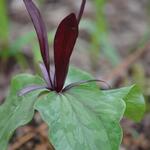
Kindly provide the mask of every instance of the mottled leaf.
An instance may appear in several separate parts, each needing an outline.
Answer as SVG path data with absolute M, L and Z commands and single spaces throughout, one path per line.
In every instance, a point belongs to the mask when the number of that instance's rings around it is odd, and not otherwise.
M 112 97 L 116 97 L 117 100 L 118 97 L 122 97 L 126 104 L 126 108 L 125 115 L 126 117 L 131 119 L 135 121 L 140 121 L 142 118 L 144 114 L 145 110 L 145 103 L 143 95 L 141 93 L 140 89 L 137 85 L 133 85 L 133 86 L 121 88 L 119 89 L 110 90 L 106 91 L 103 91 L 104 93 Z
M 57 150 L 92 150 L 90 149 L 99 150 L 117 150 L 119 147 L 122 138 L 122 134 L 121 129 L 119 123 L 122 117 L 125 110 L 125 103 L 121 98 L 115 99 L 111 98 L 113 97 L 108 97 L 96 88 L 91 88 L 88 86 L 83 85 L 79 87 L 73 88 L 69 91 L 63 94 L 50 93 L 46 96 L 41 98 L 41 100 L 37 101 L 35 107 L 41 114 L 43 120 L 47 123 L 50 128 L 49 133 L 49 138 L 56 149 Z
M 5 103 L 0 106 L 0 149 L 2 150 L 6 150 L 7 148 L 8 142 L 14 131 L 19 127 L 28 123 L 32 118 L 34 114 L 34 110 L 33 106 L 35 102 L 37 99 L 38 94 L 42 91 L 40 90 L 39 90 L 32 92 L 31 93 L 21 97 L 19 96 L 18 95 L 19 91 L 26 86 L 33 83 L 34 84 L 43 84 L 43 80 L 40 78 L 39 77 L 26 74 L 21 74 L 23 75 L 19 75 L 13 78 L 11 85 L 10 91 L 5 102 Z
M 144 103 L 143 98 L 140 92 L 135 85 L 133 86 L 115 90 L 105 91 L 100 91 L 98 87 L 92 83 L 93 85 L 92 87 L 90 83 L 85 85 L 81 85 L 73 88 L 66 92 L 61 94 L 57 94 L 54 92 L 48 94 L 42 97 L 35 103 L 35 107 L 40 113 L 44 121 L 48 124 L 49 128 L 49 138 L 52 143 L 57 150 L 94 150 L 118 150 L 122 139 L 122 132 L 120 126 L 120 121 L 125 111 L 128 117 L 134 118 L 135 113 L 139 113 L 143 114 L 144 110 Z M 68 80 L 69 82 L 74 79 L 78 81 L 81 75 L 81 80 L 85 74 L 85 78 L 91 79 L 92 77 L 84 72 L 78 70 L 72 69 L 74 70 L 70 69 Z M 134 112 L 131 110 L 133 108 Z

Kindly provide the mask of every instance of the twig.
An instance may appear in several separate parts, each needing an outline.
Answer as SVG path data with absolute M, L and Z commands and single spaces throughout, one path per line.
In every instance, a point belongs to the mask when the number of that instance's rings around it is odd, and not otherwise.
M 117 78 L 124 77 L 124 76 L 128 70 L 131 65 L 145 53 L 143 52 L 147 52 L 145 51 L 150 50 L 150 42 L 148 42 L 145 46 L 144 48 L 140 48 L 135 51 L 135 52 L 130 55 L 125 59 L 124 58 L 123 62 L 119 65 L 113 70 L 112 71 L 106 78 L 103 79 L 108 82 L 109 83 L 110 83 L 117 79 Z
M 11 150 L 15 150 L 19 148 L 27 142 L 33 138 L 38 134 L 36 133 L 40 133 L 42 136 L 42 132 L 45 132 L 43 131 L 47 129 L 47 125 L 44 123 L 42 123 L 39 127 L 35 129 L 35 131 L 30 132 L 32 131 L 30 131 L 21 137 L 20 136 L 17 140 L 17 142 L 15 142 L 15 143 L 11 145 Z
M 19 139 L 16 141 L 18 142 L 16 142 L 12 145 L 11 145 L 10 149 L 12 150 L 16 150 L 17 149 L 30 140 L 36 135 L 34 132 L 31 132 L 23 136 Z

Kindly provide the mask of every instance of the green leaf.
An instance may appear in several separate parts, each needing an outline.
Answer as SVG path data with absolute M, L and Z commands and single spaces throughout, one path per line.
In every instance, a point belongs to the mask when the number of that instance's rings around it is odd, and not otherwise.
M 73 66 L 70 66 L 69 69 L 68 76 L 65 84 L 67 85 L 71 83 L 81 81 L 82 80 L 83 81 L 87 80 L 94 79 L 94 77 L 88 73 L 77 68 Z M 95 86 L 95 83 L 94 84 Z
M 117 150 L 119 147 L 121 141 L 122 135 L 121 129 L 119 123 L 123 115 L 125 108 L 125 103 L 119 97 L 117 100 L 104 94 L 98 89 L 94 88 L 90 88 L 89 86 L 84 85 L 74 88 L 63 94 L 57 94 L 53 92 L 48 94 L 47 96 L 41 98 L 41 100 L 37 101 L 34 107 L 40 112 L 43 119 L 48 125 L 50 128 L 49 133 L 49 137 L 56 150 L 98 150 Z
M 65 85 L 66 86 L 69 84 L 76 82 L 90 80 L 95 79 L 93 76 L 88 73 L 73 66 L 70 66 L 69 69 L 68 76 L 66 80 Z M 94 82 L 89 83 L 91 84 L 88 84 L 84 83 L 88 86 L 98 88 L 98 85 Z
M 118 98 L 118 97 L 122 97 L 126 104 L 126 107 L 125 116 L 129 118 L 134 120 L 135 121 L 140 121 L 144 114 L 145 110 L 145 103 L 143 95 L 141 93 L 140 88 L 136 85 L 132 85 L 134 86 L 126 87 L 123 88 L 112 90 L 105 91 L 103 92 L 110 96 Z
M 103 92 L 107 94 L 109 96 L 116 97 L 116 100 L 118 97 L 122 97 L 126 104 L 126 108 L 125 115 L 126 117 L 131 119 L 135 121 L 140 121 L 144 114 L 145 110 L 145 103 L 144 98 L 139 87 L 137 85 L 133 85 L 129 87 L 126 87 L 118 89 L 102 91 Z M 82 71 L 81 70 L 74 67 L 70 67 L 68 76 L 67 81 L 66 83 L 70 83 L 82 80 L 86 80 L 95 79 L 89 73 Z M 89 86 L 95 86 L 96 88 L 96 84 L 94 83 L 90 83 Z
M 144 102 L 143 98 L 138 89 L 135 85 L 130 87 L 123 88 L 115 90 L 100 91 L 97 86 L 92 86 L 89 83 L 75 87 L 64 93 L 58 93 L 52 92 L 39 98 L 39 100 L 35 102 L 35 107 L 40 113 L 44 121 L 48 124 L 49 128 L 49 138 L 52 143 L 57 150 L 118 150 L 122 139 L 122 131 L 120 127 L 120 121 L 125 111 L 126 116 L 130 117 L 136 120 L 141 118 L 134 114 L 138 114 L 140 109 L 142 115 L 144 108 Z M 86 80 L 93 78 L 88 74 L 79 70 L 74 68 L 70 68 L 68 78 L 68 82 L 83 80 L 85 75 Z
M 144 100 L 140 92 L 139 88 L 135 85 L 115 90 L 100 91 L 96 83 L 87 83 L 73 88 L 63 93 L 49 92 L 44 93 L 46 94 L 41 94 L 41 92 L 46 90 L 40 90 L 32 92 L 20 98 L 17 94 L 20 90 L 28 85 L 35 84 L 42 85 L 43 81 L 40 77 L 24 74 L 16 77 L 12 80 L 11 86 L 10 93 L 6 100 L 4 104 L 0 106 L 0 146 L 2 150 L 6 150 L 8 142 L 15 129 L 29 122 L 33 117 L 34 113 L 34 109 L 39 111 L 44 121 L 48 124 L 49 128 L 49 138 L 56 149 L 57 150 L 114 150 L 118 150 L 122 139 L 122 131 L 120 125 L 120 121 L 124 114 L 129 117 L 137 121 L 142 117 L 144 110 Z M 70 68 L 66 84 L 82 80 L 86 80 L 93 79 L 89 74 L 73 67 Z
M 28 123 L 32 118 L 34 114 L 34 111 L 33 106 L 36 100 L 38 95 L 41 91 L 41 90 L 36 91 L 26 95 L 27 96 L 20 97 L 17 95 L 19 91 L 20 90 L 26 86 L 32 84 L 43 84 L 43 80 L 39 77 L 26 74 L 22 74 L 15 77 L 13 79 L 11 83 L 10 93 L 9 94 L 5 102 L 5 103 L 0 106 L 0 148 L 1 150 L 5 150 L 7 149 L 7 145 L 9 140 L 16 128 L 17 128 Z

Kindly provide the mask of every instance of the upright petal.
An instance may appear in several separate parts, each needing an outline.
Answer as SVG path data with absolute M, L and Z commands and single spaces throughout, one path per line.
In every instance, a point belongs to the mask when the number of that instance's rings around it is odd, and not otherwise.
M 24 0 L 25 5 L 28 12 L 30 16 L 36 31 L 39 42 L 41 54 L 45 65 L 48 72 L 49 73 L 50 62 L 49 57 L 49 48 L 47 34 L 46 28 L 44 22 L 38 9 L 34 3 L 33 4 L 32 0 Z
M 82 0 L 81 6 L 80 9 L 77 20 L 78 20 L 78 25 L 80 21 L 83 14 L 86 2 L 86 0 Z
M 67 75 L 70 58 L 71 55 L 78 36 L 78 23 L 75 14 L 72 13 L 64 19 L 63 19 L 58 28 L 56 32 L 55 38 L 54 41 L 54 51 L 55 69 L 55 84 L 56 90 L 58 93 L 62 89 Z

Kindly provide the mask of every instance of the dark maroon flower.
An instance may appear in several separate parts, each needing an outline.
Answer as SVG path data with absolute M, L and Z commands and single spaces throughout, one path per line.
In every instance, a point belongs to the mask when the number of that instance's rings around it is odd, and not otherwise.
M 55 68 L 55 72 L 54 83 L 56 91 L 58 92 L 62 90 L 66 77 L 68 70 L 68 69 L 70 58 L 71 55 L 78 36 L 78 23 L 75 14 L 72 13 L 63 20 L 60 24 L 57 30 L 56 35 L 54 41 L 54 56 Z
M 34 90 L 45 88 L 49 89 L 51 91 L 62 92 L 67 90 L 73 87 L 84 83 L 96 81 L 100 81 L 101 83 L 101 80 L 97 80 L 81 81 L 73 83 L 64 87 L 64 85 L 68 71 L 70 58 L 78 36 L 79 25 L 84 9 L 86 1 L 87 0 L 82 0 L 82 1 L 79 13 L 77 16 L 73 13 L 72 13 L 63 19 L 59 25 L 57 29 L 54 41 L 54 69 L 54 73 L 50 67 L 49 48 L 47 34 L 46 27 L 39 11 L 35 4 L 30 0 L 24 0 L 25 5 L 28 12 L 30 16 L 36 31 L 39 42 L 40 49 L 43 61 L 43 63 L 40 63 L 40 68 L 42 72 L 44 80 L 45 80 L 46 84 L 46 86 L 42 86 L 36 85 L 29 86 L 20 91 L 20 95 L 23 95 Z

